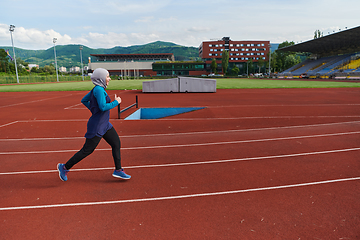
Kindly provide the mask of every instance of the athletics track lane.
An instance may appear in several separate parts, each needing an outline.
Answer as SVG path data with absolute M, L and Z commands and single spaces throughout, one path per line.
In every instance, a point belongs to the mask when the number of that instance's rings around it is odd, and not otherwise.
M 336 236 L 355 238 L 358 232 L 359 180 L 348 180 L 359 176 L 358 150 L 340 152 L 205 164 L 174 166 L 135 167 L 148 165 L 233 159 L 255 158 L 259 156 L 277 156 L 303 152 L 328 151 L 332 149 L 349 149 L 359 147 L 359 135 L 355 132 L 359 131 L 358 102 L 355 98 L 348 98 L 344 106 L 353 106 L 340 110 L 338 116 L 336 109 L 326 115 L 314 117 L 314 113 L 291 118 L 296 113 L 294 104 L 287 102 L 288 110 L 279 108 L 284 118 L 261 118 L 261 112 L 267 117 L 274 112 L 258 111 L 252 115 L 228 112 L 222 108 L 216 108 L 217 102 L 205 101 L 214 107 L 205 110 L 214 117 L 201 116 L 200 111 L 175 117 L 171 120 L 133 121 L 113 120 L 114 127 L 121 129 L 123 148 L 163 145 L 236 141 L 297 137 L 300 139 L 286 139 L 274 141 L 245 142 L 215 145 L 151 149 L 128 149 L 123 151 L 123 164 L 131 167 L 127 170 L 134 178 L 128 182 L 119 182 L 111 178 L 111 156 L 109 151 L 98 151 L 80 164 L 83 169 L 102 167 L 106 170 L 72 172 L 67 183 L 59 182 L 56 172 L 6 175 L 0 175 L 4 183 L 1 194 L 4 198 L 0 207 L 17 206 L 42 206 L 52 204 L 102 202 L 102 205 L 79 206 L 66 207 L 62 206 L 47 209 L 5 210 L 1 212 L 4 217 L 4 232 L 10 236 L 26 236 L 32 228 L 42 229 L 42 235 L 32 232 L 39 239 L 54 236 L 57 231 L 54 225 L 67 229 L 65 236 L 72 238 L 99 239 L 113 238 L 117 234 L 134 239 L 166 239 L 170 238 L 201 239 L 207 238 L 280 239 L 316 237 L 326 239 Z M 1 139 L 14 138 L 11 134 L 19 126 L 26 127 L 18 129 L 17 138 L 79 137 L 83 134 L 76 132 L 84 123 L 45 122 L 37 120 L 66 119 L 66 111 L 57 110 L 48 113 L 47 118 L 38 118 L 34 121 L 17 123 L 0 128 Z M 73 153 L 52 153 L 0 155 L 5 171 L 14 171 L 14 163 L 24 166 L 24 170 L 48 170 L 61 159 L 67 158 Z M 6 151 L 76 149 L 83 144 L 80 137 L 67 141 L 60 140 L 32 141 L 23 140 L 24 144 L 14 144 L 13 140 L 0 142 Z M 348 179 L 339 182 L 289 188 L 283 187 L 292 184 L 311 182 L 315 183 L 330 179 Z M 166 135 L 139 138 L 133 135 L 189 133 L 196 131 L 210 131 L 210 134 Z M 136 202 L 105 204 L 109 200 L 145 199 L 143 202 Z M 86 111 L 77 110 L 70 118 L 87 119 Z M 323 101 L 318 100 L 317 104 L 334 104 L 335 100 L 322 95 Z M 222 195 L 194 197 L 190 194 L 218 192 Z M 224 94 L 209 94 L 209 99 L 219 97 L 219 102 L 226 102 Z M 344 135 L 303 138 L 299 136 L 322 135 L 349 133 Z M 269 104 L 268 99 L 261 103 L 260 93 L 255 103 L 262 106 Z M 245 193 L 224 193 L 224 191 L 251 189 Z M 170 199 L 158 199 L 170 196 L 189 196 L 188 198 Z M 233 133 L 216 131 L 229 129 L 246 130 Z M 272 186 L 284 186 L 279 189 L 261 189 Z M 287 126 L 315 125 L 286 129 Z M 140 95 L 146 98 L 160 98 L 157 96 Z M 337 95 L 327 90 L 324 95 Z M 15 231 L 21 226 L 28 231 Z M 235 115 L 235 119 L 215 119 L 229 117 Z M 251 121 L 241 117 L 257 117 Z M 202 101 L 189 94 L 193 101 Z M 55 132 L 38 130 L 52 128 Z M 257 130 L 264 127 L 277 129 Z M 49 107 L 44 106 L 42 116 Z M 65 186 L 71 190 L 64 194 Z M 105 155 L 108 160 L 99 162 Z M 308 98 L 304 104 L 311 105 Z M 105 143 L 98 148 L 107 148 Z M 234 105 L 240 106 L 242 99 Z M 60 111 L 62 117 L 55 118 Z

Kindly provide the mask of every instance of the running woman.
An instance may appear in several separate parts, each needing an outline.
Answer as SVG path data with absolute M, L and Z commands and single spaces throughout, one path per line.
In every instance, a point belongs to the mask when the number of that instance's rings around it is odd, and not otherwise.
M 105 91 L 111 79 L 107 70 L 102 68 L 97 68 L 92 74 L 91 79 L 95 87 L 87 94 L 83 98 L 81 102 L 91 111 L 92 115 L 89 119 L 87 125 L 87 131 L 85 135 L 85 143 L 80 151 L 78 152 L 64 164 L 60 163 L 56 166 L 59 172 L 59 176 L 62 181 L 67 181 L 67 174 L 72 167 L 93 152 L 103 137 L 112 148 L 112 154 L 115 165 L 115 169 L 112 175 L 114 177 L 124 179 L 131 179 L 130 175 L 126 174 L 121 166 L 121 158 L 120 151 L 121 143 L 118 135 L 112 124 L 109 122 L 110 110 L 121 103 L 121 98 L 115 94 L 115 99 L 113 102 Z

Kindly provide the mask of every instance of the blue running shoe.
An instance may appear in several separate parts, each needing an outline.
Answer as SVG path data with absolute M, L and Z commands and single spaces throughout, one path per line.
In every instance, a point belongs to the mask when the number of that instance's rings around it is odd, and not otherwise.
M 65 164 L 61 164 L 60 162 L 57 166 L 57 168 L 59 172 L 59 176 L 62 181 L 67 181 L 67 173 L 70 171 L 65 168 Z
M 125 173 L 123 169 L 119 169 L 121 170 L 115 170 L 113 174 L 112 175 L 113 177 L 120 178 L 126 180 L 130 179 L 131 177 L 131 176 Z

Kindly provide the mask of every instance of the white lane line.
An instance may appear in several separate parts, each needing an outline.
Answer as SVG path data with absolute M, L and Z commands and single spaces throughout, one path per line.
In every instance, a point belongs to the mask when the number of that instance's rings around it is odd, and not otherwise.
M 19 120 L 12 122 L 6 124 L 0 125 L 0 127 L 3 127 L 17 123 L 23 123 L 40 122 L 70 122 L 74 121 L 75 122 L 84 121 L 88 121 L 88 119 L 73 119 L 65 120 L 67 119 L 63 120 L 39 120 L 33 119 L 35 120 Z
M 274 138 L 263 139 L 245 140 L 234 141 L 216 142 L 200 143 L 186 144 L 163 145 L 135 147 L 120 148 L 123 150 L 132 150 L 151 149 L 170 148 L 191 147 L 204 146 L 219 145 L 234 144 L 247 143 L 260 142 L 275 141 L 288 140 L 308 138 L 328 137 L 333 136 L 339 136 L 355 134 L 360 134 L 360 131 L 354 132 L 335 133 L 329 134 L 310 135 L 302 136 L 286 137 Z M 76 152 L 80 149 L 71 149 L 69 150 L 55 150 L 33 151 L 29 151 L 7 152 L 0 152 L 0 155 L 5 155 L 28 154 L 36 154 L 55 153 Z M 112 149 L 110 148 L 106 148 L 102 149 L 95 149 L 95 151 L 107 151 Z
M 299 153 L 280 155 L 265 156 L 255 157 L 240 158 L 234 159 L 212 160 L 197 162 L 169 163 L 171 164 L 156 164 L 133 166 L 128 166 L 124 168 L 128 169 L 148 168 L 167 167 L 181 166 L 200 165 L 208 164 L 225 163 L 231 162 L 250 161 L 261 160 L 281 158 L 285 158 L 305 156 L 336 153 L 355 151 L 360 151 L 360 146 L 359 148 L 355 148 L 343 149 L 323 151 L 311 152 Z M 0 175 L 13 175 L 30 174 L 49 173 L 53 173 L 58 171 L 56 170 L 44 170 L 40 171 L 34 171 L 12 172 L 6 172 L 0 173 Z M 71 169 L 71 172 L 93 171 L 112 170 L 115 168 L 113 167 L 108 167 L 104 168 L 100 168 L 78 169 Z
M 15 122 L 11 122 L 6 124 L 0 125 L 0 127 L 4 127 L 7 126 L 18 123 L 20 121 L 13 121 Z
M 81 139 L 85 139 L 84 135 L 83 137 L 69 137 L 53 138 L 29 138 L 13 139 L 0 139 L 0 142 L 4 142 L 21 141 L 40 141 L 57 140 L 68 140 Z M 121 137 L 120 135 L 119 137 Z
M 294 104 L 288 105 L 282 104 L 278 105 L 274 104 L 273 105 L 269 104 L 269 105 L 260 104 L 256 105 L 257 104 L 252 105 L 248 104 L 249 105 L 234 105 L 216 106 L 205 106 L 208 108 L 224 108 L 243 107 L 296 107 L 301 106 L 308 107 L 317 106 L 315 107 L 322 106 L 359 106 L 360 104 L 360 103 L 347 103 L 343 104 L 339 103 L 340 104 L 335 103 L 333 104 Z
M 75 94 L 69 94 L 67 95 L 59 96 L 48 98 L 36 100 L 19 103 L 13 104 L 8 105 L 0 106 L 0 108 L 11 107 L 21 105 L 33 103 L 38 102 L 47 101 L 53 99 L 66 97 L 74 95 Z
M 241 129 L 219 130 L 212 131 L 192 132 L 183 132 L 175 133 L 153 134 L 131 135 L 121 135 L 118 137 L 125 138 L 148 137 L 161 136 L 167 136 L 190 135 L 209 134 L 218 133 L 222 133 L 241 132 L 256 131 L 277 130 L 282 129 L 305 128 L 311 127 L 328 126 L 348 124 L 359 124 L 360 122 L 360 121 L 351 121 L 349 122 L 328 123 L 322 124 L 299 125 L 290 126 L 270 127 L 263 128 L 245 129 Z M 45 140 L 61 140 L 66 139 L 64 140 L 77 139 L 82 139 L 85 137 L 60 137 L 58 138 L 31 138 L 9 139 L 0 139 L 0 141 L 24 141 Z M 9 125 L 11 124 L 19 122 L 18 121 L 11 123 L 5 125 Z M 86 120 L 82 120 L 80 121 L 84 121 Z M 52 121 L 54 120 L 49 120 Z M 62 121 L 64 120 L 59 120 Z
M 343 182 L 354 181 L 360 180 L 360 177 L 354 177 L 352 178 L 348 178 L 328 180 L 322 181 L 302 183 L 285 185 L 247 189 L 217 192 L 202 193 L 183 195 L 169 196 L 148 198 L 132 199 L 119 200 L 109 201 L 87 202 L 71 203 L 60 204 L 38 205 L 26 206 L 8 207 L 4 207 L 0 208 L 0 211 L 19 210 L 41 209 L 54 208 L 70 207 L 91 206 L 101 205 L 118 204 L 129 203 L 146 202 L 157 201 L 170 200 L 191 198 L 202 197 L 219 196 L 224 195 L 244 193 L 262 191 L 275 190 L 291 188 L 312 186 L 326 184 Z
M 177 121 L 192 120 L 190 121 L 198 120 L 202 120 L 200 121 L 207 120 L 239 120 L 258 119 L 292 119 L 311 118 L 360 118 L 360 115 L 355 115 L 351 116 L 263 116 L 243 117 L 238 117 L 218 118 L 210 118 L 212 117 L 205 118 L 171 118 L 151 119 L 144 119 L 139 121 L 149 121 L 153 120 L 160 121 Z M 130 120 L 133 121 L 138 121 L 136 120 Z
M 82 105 L 83 106 L 83 104 L 81 103 L 76 104 L 65 108 L 63 108 L 67 110 L 68 109 L 88 109 L 84 106 L 85 107 L 78 108 L 74 108 L 74 107 Z

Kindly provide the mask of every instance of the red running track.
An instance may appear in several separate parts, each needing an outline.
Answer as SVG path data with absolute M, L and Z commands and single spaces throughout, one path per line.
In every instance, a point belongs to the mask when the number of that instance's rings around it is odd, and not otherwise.
M 1 93 L 0 98 L 0 179 L 1 183 L 0 202 L 0 239 L 227 239 L 360 239 L 360 88 L 339 89 L 298 89 L 220 90 L 216 93 L 188 94 L 144 94 L 139 91 L 109 91 L 111 98 L 116 93 L 122 97 L 124 107 L 132 104 L 138 94 L 140 107 L 207 107 L 202 110 L 156 120 L 117 120 L 117 109 L 111 110 L 111 121 L 121 137 L 122 145 L 122 165 L 133 178 L 127 182 L 111 177 L 113 166 L 110 148 L 105 142 L 101 142 L 96 151 L 77 165 L 69 174 L 67 183 L 59 180 L 56 168 L 57 162 L 65 162 L 83 145 L 89 111 L 79 104 L 84 92 Z M 136 110 L 131 108 L 122 118 Z

